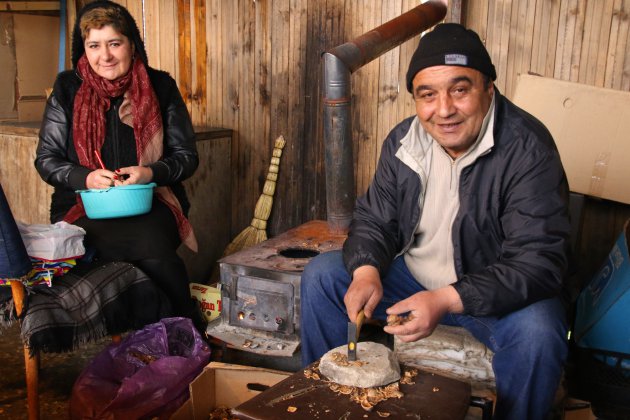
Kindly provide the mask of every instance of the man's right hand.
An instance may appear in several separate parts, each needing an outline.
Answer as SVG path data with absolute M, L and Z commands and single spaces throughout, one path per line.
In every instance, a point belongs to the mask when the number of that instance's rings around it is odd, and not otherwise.
M 357 268 L 353 273 L 353 278 L 344 298 L 344 302 L 351 322 L 355 322 L 358 312 L 363 308 L 366 318 L 371 318 L 374 310 L 380 301 L 383 295 L 383 289 L 378 270 L 372 266 L 367 265 Z

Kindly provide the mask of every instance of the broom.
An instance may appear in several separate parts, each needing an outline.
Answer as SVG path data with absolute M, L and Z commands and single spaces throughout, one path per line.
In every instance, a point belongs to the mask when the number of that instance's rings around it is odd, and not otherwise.
M 286 143 L 284 138 L 281 134 L 275 141 L 275 143 L 270 165 L 262 193 L 257 202 L 254 212 L 254 216 L 249 226 L 244 229 L 225 249 L 223 256 L 226 256 L 264 241 L 267 239 L 266 227 L 268 218 L 270 216 L 279 168 L 280 158 L 282 154 L 282 150 Z

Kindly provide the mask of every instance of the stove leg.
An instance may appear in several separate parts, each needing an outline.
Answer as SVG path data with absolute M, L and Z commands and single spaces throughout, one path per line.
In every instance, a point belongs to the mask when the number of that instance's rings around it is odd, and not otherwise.
M 470 406 L 474 407 L 481 408 L 482 412 L 482 420 L 491 420 L 493 413 L 493 400 L 489 398 L 483 397 L 471 396 L 470 402 Z

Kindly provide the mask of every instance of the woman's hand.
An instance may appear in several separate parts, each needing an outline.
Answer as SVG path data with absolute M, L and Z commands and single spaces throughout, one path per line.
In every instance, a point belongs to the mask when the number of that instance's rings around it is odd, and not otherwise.
M 104 169 L 96 169 L 88 174 L 86 181 L 86 187 L 89 189 L 103 189 L 115 186 L 117 176 L 114 172 Z
M 132 166 L 121 168 L 116 170 L 116 174 L 119 179 L 116 184 L 117 185 L 147 184 L 152 181 L 153 176 L 153 172 L 149 167 L 139 166 Z
M 463 305 L 457 291 L 451 286 L 435 289 L 437 290 L 419 292 L 399 302 L 387 309 L 387 315 L 397 315 L 408 314 L 404 323 L 394 326 L 386 326 L 383 331 L 397 336 L 404 342 L 411 342 L 429 336 L 433 331 L 446 313 L 461 313 L 463 310 Z
M 383 289 L 378 270 L 372 266 L 366 265 L 357 268 L 353 273 L 353 278 L 344 298 L 344 302 L 350 321 L 354 322 L 359 311 L 363 309 L 366 317 L 371 318 L 374 310 L 380 301 L 383 295 Z

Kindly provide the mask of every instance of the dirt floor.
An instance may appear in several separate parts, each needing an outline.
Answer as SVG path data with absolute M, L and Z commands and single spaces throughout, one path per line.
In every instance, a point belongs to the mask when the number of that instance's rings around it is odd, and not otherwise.
M 81 372 L 91 359 L 109 344 L 110 339 L 106 338 L 97 343 L 87 345 L 79 351 L 61 354 L 43 354 L 41 358 L 41 369 L 39 374 L 40 410 L 42 420 L 60 420 L 68 418 L 69 403 L 73 384 Z M 0 330 L 0 419 L 27 419 L 27 407 L 23 349 L 19 333 L 19 327 L 16 322 L 11 328 Z M 295 371 L 294 363 L 284 366 L 266 361 L 252 359 L 249 353 L 238 352 L 226 353 L 222 355 L 218 348 L 213 348 L 213 359 L 225 362 L 246 365 L 254 365 L 289 371 Z M 564 420 L 591 420 L 595 419 L 590 410 L 590 408 L 564 412 Z M 476 420 L 481 419 L 479 409 L 471 408 L 466 420 Z
M 41 358 L 41 369 L 39 375 L 40 409 L 42 420 L 48 420 L 67 419 L 69 403 L 72 387 L 76 379 L 88 362 L 110 342 L 108 338 L 99 343 L 88 345 L 80 351 L 61 354 L 43 354 Z M 19 333 L 19 325 L 16 323 L 8 329 L 0 331 L 0 419 L 27 419 L 26 391 L 23 349 Z
M 39 398 L 41 420 L 60 420 L 69 418 L 69 403 L 73 385 L 80 374 L 90 361 L 111 342 L 111 338 L 105 338 L 97 343 L 89 344 L 75 352 L 59 354 L 42 354 L 40 359 L 39 386 Z M 0 419 L 28 419 L 23 347 L 20 336 L 18 323 L 14 323 L 9 329 L 0 329 Z M 281 370 L 294 371 L 299 369 L 299 358 L 263 359 L 250 353 L 235 351 L 226 351 L 213 347 L 212 359 L 221 362 L 264 367 Z

